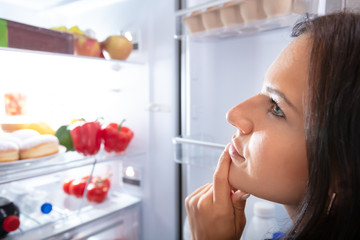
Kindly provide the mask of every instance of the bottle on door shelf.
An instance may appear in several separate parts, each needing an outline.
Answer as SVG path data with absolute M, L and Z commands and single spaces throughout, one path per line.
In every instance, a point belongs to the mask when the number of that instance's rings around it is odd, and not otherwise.
M 280 236 L 283 234 L 279 231 L 279 227 L 274 216 L 275 212 L 275 207 L 273 204 L 266 202 L 256 202 L 254 205 L 254 215 L 249 224 L 247 229 L 245 233 L 244 240 L 257 240 L 274 239 L 278 239 L 278 236 Z

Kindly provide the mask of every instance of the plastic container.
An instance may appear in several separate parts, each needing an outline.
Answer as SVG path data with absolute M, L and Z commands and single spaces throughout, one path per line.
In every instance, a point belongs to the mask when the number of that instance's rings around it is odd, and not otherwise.
M 245 233 L 244 240 L 258 240 L 271 239 L 275 239 L 276 235 L 279 234 L 279 227 L 274 216 L 274 212 L 275 208 L 273 204 L 266 202 L 256 202 L 254 205 L 254 216 L 250 221 L 247 229 Z

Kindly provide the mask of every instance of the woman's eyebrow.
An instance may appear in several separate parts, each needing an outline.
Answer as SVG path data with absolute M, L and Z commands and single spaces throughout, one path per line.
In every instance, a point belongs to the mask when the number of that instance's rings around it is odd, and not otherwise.
M 291 108 L 293 108 L 294 111 L 298 113 L 298 111 L 296 107 L 291 103 L 291 101 L 286 98 L 285 94 L 280 91 L 270 87 L 266 87 L 266 91 L 268 92 L 276 95 L 283 99 Z

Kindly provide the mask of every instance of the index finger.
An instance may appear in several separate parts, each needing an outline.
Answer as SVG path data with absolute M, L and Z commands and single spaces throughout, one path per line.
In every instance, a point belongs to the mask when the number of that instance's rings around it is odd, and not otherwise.
M 229 166 L 230 168 L 231 159 L 228 151 L 229 149 L 230 144 L 228 144 L 219 159 L 218 164 L 213 177 L 214 193 L 213 197 L 214 196 L 213 200 L 214 202 L 219 201 L 225 201 L 229 199 L 231 189 L 228 180 Z

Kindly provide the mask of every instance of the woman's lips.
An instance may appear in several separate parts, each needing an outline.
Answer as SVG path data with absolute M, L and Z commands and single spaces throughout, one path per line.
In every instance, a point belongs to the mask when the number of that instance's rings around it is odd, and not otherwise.
M 236 149 L 233 144 L 231 144 L 229 149 L 229 153 L 232 159 L 235 160 L 244 160 L 244 157 L 240 155 L 238 151 Z

